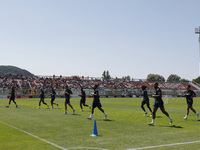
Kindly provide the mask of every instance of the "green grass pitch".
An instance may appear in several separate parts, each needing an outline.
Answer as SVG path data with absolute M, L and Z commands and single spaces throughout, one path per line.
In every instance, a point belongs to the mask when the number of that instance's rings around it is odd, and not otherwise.
M 59 107 L 55 106 L 51 109 L 42 104 L 41 109 L 37 109 L 38 105 L 39 99 L 16 99 L 16 101 L 19 105 L 19 108 L 15 108 L 15 106 L 12 102 L 10 108 L 5 107 L 8 103 L 8 99 L 0 99 L 0 149 L 13 150 L 59 150 L 60 148 L 41 140 L 43 139 L 49 142 L 57 145 L 67 150 L 75 149 L 79 149 L 83 150 L 88 149 L 93 149 L 122 150 L 153 146 L 162 145 L 167 145 L 162 147 L 156 147 L 151 149 L 161 150 L 168 149 L 175 150 L 200 149 L 200 142 L 180 145 L 174 145 L 170 146 L 166 144 L 191 142 L 196 141 L 200 141 L 200 121 L 193 112 L 190 112 L 188 120 L 184 120 L 183 118 L 186 112 L 186 102 L 185 98 L 169 98 L 169 102 L 167 98 L 163 98 L 166 110 L 173 119 L 173 124 L 169 125 L 169 119 L 158 110 L 155 122 L 155 126 L 149 126 L 146 124 L 151 122 L 150 112 L 145 118 L 143 115 L 144 113 L 140 107 L 142 98 L 101 98 L 101 101 L 103 108 L 108 115 L 107 120 L 104 120 L 104 115 L 96 107 L 92 120 L 85 119 L 90 115 L 90 109 L 87 107 L 83 107 L 84 111 L 81 113 L 79 104 L 80 99 L 72 97 L 71 102 L 77 112 L 73 115 L 72 109 L 68 107 L 68 114 L 64 116 L 64 99 L 56 99 L 55 102 L 59 103 Z M 91 137 L 93 129 L 94 120 L 96 120 L 99 137 Z M 199 98 L 194 98 L 194 108 L 200 112 L 200 103 Z M 86 103 L 92 105 L 92 99 L 87 99 Z M 153 105 L 154 100 L 151 97 L 150 104 Z M 50 99 L 45 99 L 46 103 L 50 104 Z M 29 134 L 39 137 L 40 139 L 34 137 Z M 22 130 L 28 133 L 25 133 L 20 130 Z M 149 111 L 145 106 L 148 113 Z M 12 126 L 17 128 L 10 127 Z

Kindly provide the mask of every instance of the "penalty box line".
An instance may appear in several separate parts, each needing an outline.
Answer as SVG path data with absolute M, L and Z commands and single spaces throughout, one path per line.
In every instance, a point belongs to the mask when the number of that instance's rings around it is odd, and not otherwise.
M 4 122 L 0 121 L 1 123 L 11 127 L 20 131 L 27 134 L 40 140 L 52 145 L 63 150 L 67 150 L 67 149 L 62 147 L 58 145 L 48 141 L 39 137 L 28 132 L 23 130 L 11 125 Z
M 144 147 L 136 148 L 126 149 L 129 150 L 134 150 L 147 149 L 155 148 L 162 147 L 172 146 L 183 145 L 187 144 L 200 143 L 200 141 L 192 141 L 190 142 L 186 142 L 178 143 L 168 144 L 162 145 L 152 146 Z

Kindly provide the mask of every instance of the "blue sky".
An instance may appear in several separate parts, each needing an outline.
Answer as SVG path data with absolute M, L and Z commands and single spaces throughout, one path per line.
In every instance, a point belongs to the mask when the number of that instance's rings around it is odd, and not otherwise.
M 198 36 L 194 31 L 200 24 L 199 13 L 200 15 L 200 1 L 196 0 L 135 0 L 43 0 L 0 0 L 0 48 L 1 54 L 0 65 L 13 65 L 21 68 L 26 69 L 36 75 L 59 75 L 68 76 L 75 75 L 101 77 L 104 70 L 109 70 L 111 77 L 120 77 L 130 75 L 132 78 L 145 79 L 149 73 L 160 74 L 166 78 L 171 74 L 176 74 L 182 78 L 191 80 L 199 76 L 199 51 Z

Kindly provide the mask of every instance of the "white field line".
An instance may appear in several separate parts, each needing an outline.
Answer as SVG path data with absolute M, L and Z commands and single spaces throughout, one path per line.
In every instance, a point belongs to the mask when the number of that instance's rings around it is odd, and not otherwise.
M 23 130 L 11 125 L 4 122 L 0 121 L 2 123 L 13 128 L 25 133 L 38 139 L 52 145 L 63 150 L 67 150 L 67 149 L 62 147 L 58 145 L 48 141 L 39 137 L 32 134 L 28 132 Z
M 105 150 L 109 150 L 107 149 L 98 148 L 90 147 L 79 147 L 65 148 L 53 143 L 39 137 L 32 134 L 28 132 L 23 130 L 11 125 L 4 122 L 0 121 L 1 123 L 11 127 L 25 133 L 40 140 L 52 145 L 63 150 L 76 149 L 90 149 Z
M 85 149 L 89 150 L 90 149 L 103 150 L 109 150 L 107 149 L 100 148 L 90 147 L 72 147 L 67 149 L 70 149 L 68 150 L 73 149 Z
M 154 146 L 144 147 L 136 148 L 126 149 L 129 150 L 134 150 L 147 149 L 155 148 L 162 147 L 173 146 L 180 145 L 191 144 L 196 143 L 200 143 L 200 141 L 192 141 L 190 142 L 175 143 L 171 144 L 160 145 Z

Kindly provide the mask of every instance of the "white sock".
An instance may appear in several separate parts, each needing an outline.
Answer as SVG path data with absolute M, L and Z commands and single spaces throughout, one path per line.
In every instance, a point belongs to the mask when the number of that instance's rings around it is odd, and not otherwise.
M 90 118 L 92 118 L 92 114 L 93 115 L 91 112 Z
M 152 123 L 154 124 L 155 119 L 152 119 Z
M 172 118 L 169 116 L 168 117 L 171 121 Z

